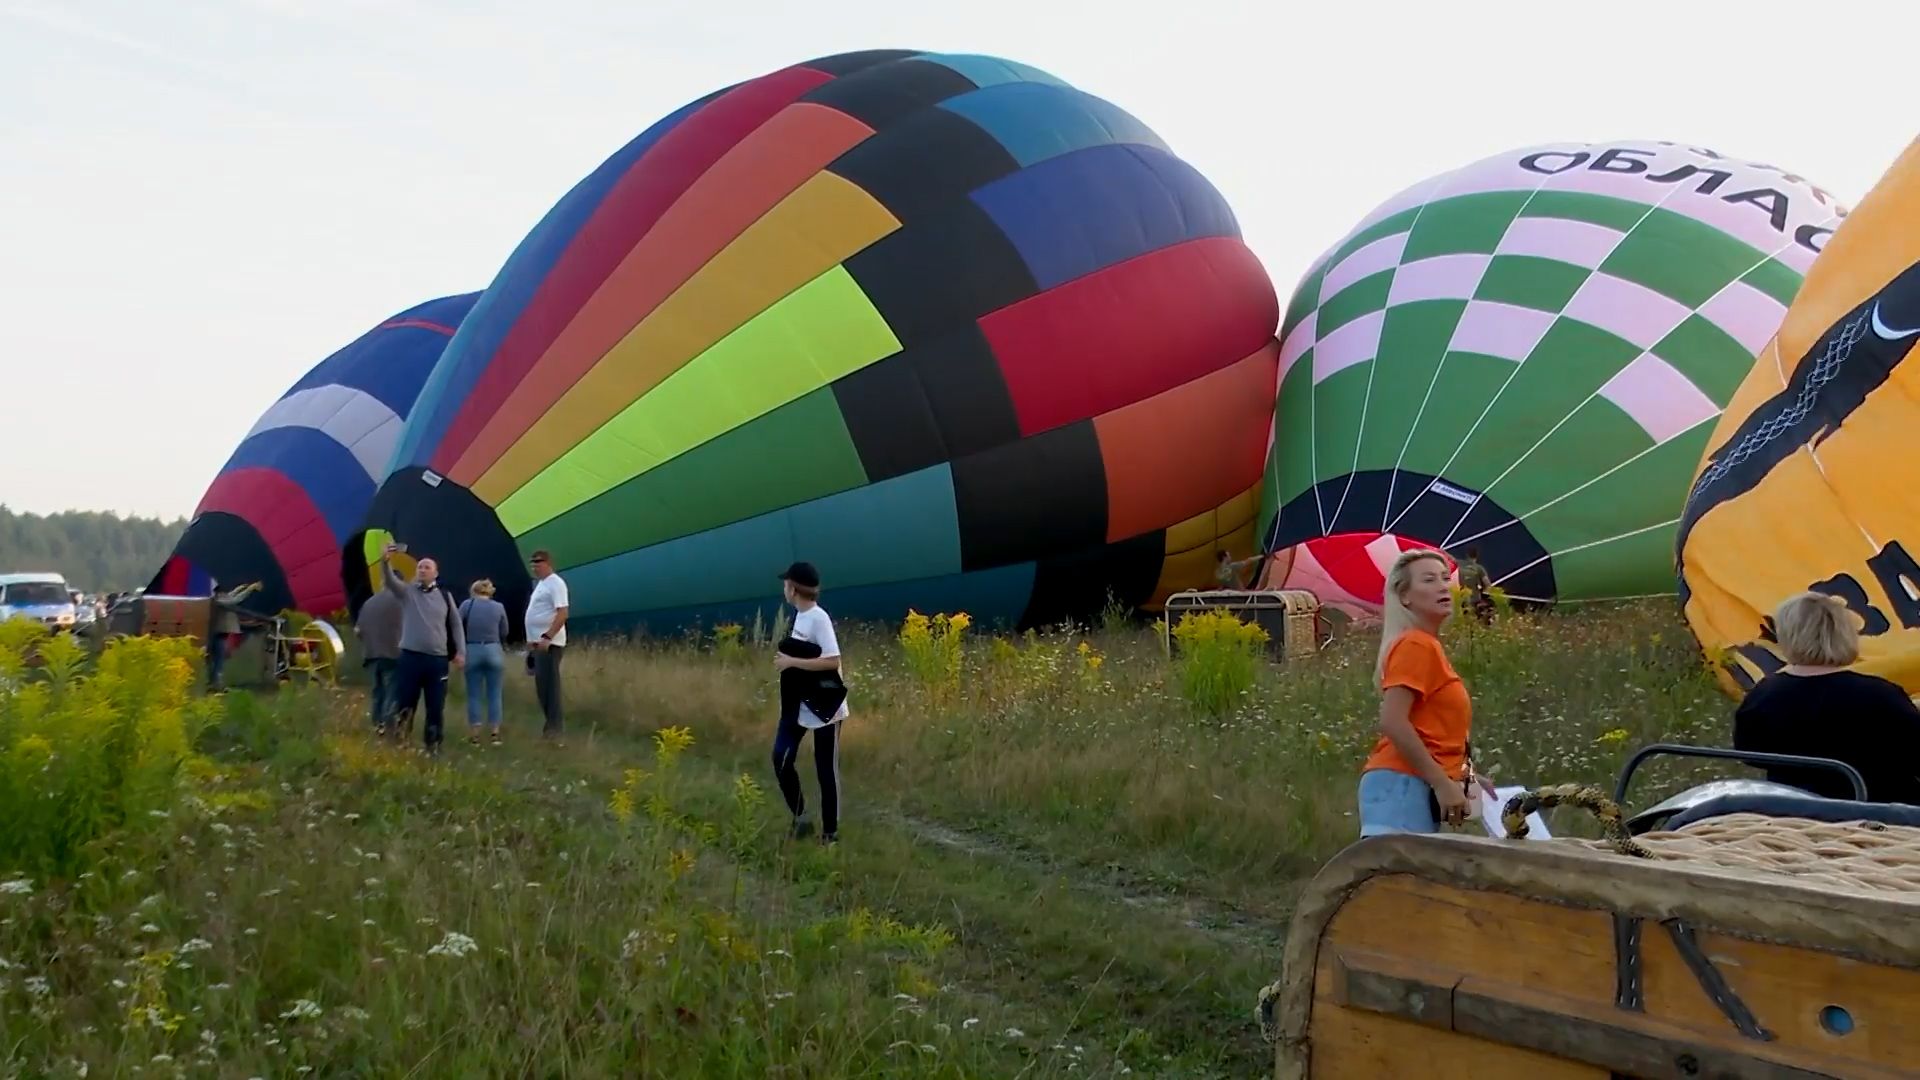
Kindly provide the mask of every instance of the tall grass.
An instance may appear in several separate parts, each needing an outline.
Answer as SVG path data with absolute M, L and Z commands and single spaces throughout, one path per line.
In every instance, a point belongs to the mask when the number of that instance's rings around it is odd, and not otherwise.
M 192 697 L 192 655 L 169 643 L 125 642 L 91 662 L 39 645 L 40 667 L 0 666 L 0 749 L 24 746 L 22 719 L 75 709 L 89 727 L 49 744 L 114 743 L 99 732 L 179 729 L 147 743 L 156 773 L 83 798 L 120 803 L 64 861 L 27 846 L 0 849 L 0 1074 L 286 1076 L 1213 1076 L 1257 1074 L 1269 1062 L 1248 1015 L 1252 993 L 1273 976 L 1292 894 L 1321 861 L 1354 838 L 1353 782 L 1374 735 L 1373 642 L 1357 635 L 1304 662 L 1253 664 L 1252 684 L 1200 710 L 1152 631 L 1120 623 L 1010 637 L 957 635 L 937 666 L 917 659 L 895 629 L 845 627 L 842 642 L 854 712 L 842 733 L 843 843 L 832 851 L 788 841 L 765 775 L 778 700 L 765 625 L 719 643 L 578 644 L 568 659 L 569 748 L 535 746 L 529 679 L 512 679 L 507 749 L 455 747 L 438 763 L 368 739 L 358 694 L 313 688 L 211 703 Z M 1635 744 L 1656 738 L 1724 742 L 1727 707 L 1669 609 L 1652 605 L 1452 625 L 1443 636 L 1475 699 L 1475 751 L 1504 783 L 1605 779 Z

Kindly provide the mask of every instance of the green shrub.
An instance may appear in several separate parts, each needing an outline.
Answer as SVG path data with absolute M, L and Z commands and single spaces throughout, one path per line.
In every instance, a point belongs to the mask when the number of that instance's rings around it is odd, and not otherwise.
M 124 638 L 111 643 L 90 666 L 83 646 L 69 634 L 48 638 L 38 628 L 12 623 L 0 627 L 0 869 L 67 877 L 82 870 L 102 839 L 119 830 L 146 828 L 169 815 L 176 802 L 199 735 L 219 714 L 219 701 L 195 696 L 197 649 L 185 639 Z
M 1213 716 L 1223 715 L 1232 710 L 1255 684 L 1267 635 L 1265 630 L 1220 609 L 1182 615 L 1172 634 L 1179 644 L 1178 667 L 1182 695 L 1190 705 Z

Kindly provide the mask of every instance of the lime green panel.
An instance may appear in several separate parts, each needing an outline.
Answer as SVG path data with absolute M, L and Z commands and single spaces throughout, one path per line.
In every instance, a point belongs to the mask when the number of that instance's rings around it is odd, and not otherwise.
M 1667 210 L 1657 209 L 1623 239 L 1599 269 L 1604 272 L 1647 287 L 1695 309 L 1726 286 L 1767 259 L 1764 253 L 1704 222 Z
M 1676 576 L 1672 565 L 1677 524 L 1668 523 L 1634 535 L 1622 537 L 1598 546 L 1555 556 L 1552 562 L 1559 597 L 1564 600 L 1616 598 L 1671 594 L 1676 591 Z
M 1322 481 L 1343 476 L 1353 470 L 1373 366 L 1370 361 L 1346 367 L 1317 384 L 1314 389 L 1314 463 L 1317 479 Z
M 1741 280 L 1768 295 L 1783 305 L 1791 305 L 1803 282 L 1803 275 L 1786 264 L 1774 259 L 1769 259 L 1742 276 Z
M 518 541 L 523 549 L 543 548 L 565 552 L 570 565 L 591 562 L 856 487 L 868 481 L 831 389 L 823 388 L 729 432 L 539 526 Z
M 1508 512 L 1522 517 L 1652 447 L 1654 442 L 1630 416 L 1605 398 L 1594 397 L 1516 464 L 1509 461 L 1511 472 L 1482 490 Z
M 519 535 L 736 427 L 901 349 L 897 339 L 848 272 L 838 265 L 798 289 L 729 334 L 573 447 L 501 504 L 497 514 L 510 532 Z
M 1409 263 L 1437 255 L 1465 253 L 1490 254 L 1494 252 L 1509 226 L 1527 200 L 1527 193 L 1509 191 L 1471 194 L 1438 200 L 1425 206 L 1410 231 L 1402 262 Z
M 1446 355 L 1431 397 L 1420 391 L 1425 407 L 1417 409 L 1418 415 L 1403 463 L 1405 469 L 1438 476 L 1486 407 L 1516 368 L 1516 363 L 1497 357 L 1467 352 L 1451 352 Z
M 1543 190 L 1534 194 L 1521 213 L 1521 217 L 1541 217 L 1567 219 L 1589 223 L 1625 232 L 1633 228 L 1649 212 L 1646 204 L 1591 193 Z
M 1389 469 L 1396 467 L 1411 429 L 1466 305 L 1462 300 L 1413 301 L 1387 310 L 1377 353 L 1374 391 L 1366 410 L 1361 439 L 1359 467 L 1361 471 Z M 1450 393 L 1448 386 L 1432 386 L 1435 395 Z
M 1474 432 L 1446 476 L 1454 482 L 1482 490 L 1640 353 L 1633 344 L 1585 323 L 1564 319 L 1556 321 L 1501 393 L 1498 402 Z
M 1650 450 L 1591 483 L 1583 481 L 1562 492 L 1567 497 L 1525 516 L 1526 527 L 1548 551 L 1563 551 L 1676 518 L 1712 430 L 1705 423 Z M 1601 398 L 1592 408 L 1611 410 L 1632 424 L 1615 406 Z
M 1320 309 L 1315 328 L 1316 339 L 1324 341 L 1334 330 L 1368 314 L 1380 311 L 1386 307 L 1395 270 L 1389 269 L 1361 278 L 1325 301 Z
M 1308 490 L 1312 483 L 1313 413 L 1313 388 L 1311 380 L 1312 354 L 1311 349 L 1294 363 L 1282 381 L 1276 409 L 1274 443 L 1270 454 L 1269 469 L 1273 476 L 1278 501 L 1273 504 L 1275 508 Z
M 1752 368 L 1754 357 L 1743 345 L 1702 315 L 1691 315 L 1653 347 L 1651 351 L 1683 374 L 1715 403 L 1723 408 Z
M 1592 272 L 1579 265 L 1533 256 L 1499 255 L 1490 260 L 1485 273 L 1475 292 L 1475 298 L 1555 313 L 1560 313 Z

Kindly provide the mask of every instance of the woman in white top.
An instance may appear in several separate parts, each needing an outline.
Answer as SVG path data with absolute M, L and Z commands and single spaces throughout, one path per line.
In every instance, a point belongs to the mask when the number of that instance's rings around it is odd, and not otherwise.
M 784 799 L 793 816 L 791 835 L 800 839 L 812 833 L 811 823 L 806 819 L 804 796 L 796 764 L 801 739 L 811 731 L 821 796 L 823 844 L 837 844 L 839 800 L 838 745 L 839 724 L 848 716 L 844 684 L 840 679 L 840 652 L 830 616 L 817 604 L 821 579 L 811 563 L 796 562 L 783 575 L 785 597 L 797 610 L 791 631 L 780 643 L 774 662 L 781 681 L 781 711 L 773 753 L 774 772 Z M 818 711 L 826 711 L 830 717 L 822 719 Z

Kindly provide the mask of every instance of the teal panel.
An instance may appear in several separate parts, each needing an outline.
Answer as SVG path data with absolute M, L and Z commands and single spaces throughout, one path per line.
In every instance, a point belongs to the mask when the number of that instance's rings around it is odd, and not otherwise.
M 828 578 L 821 604 L 837 622 L 866 621 L 899 622 L 910 607 L 927 613 L 966 611 L 979 629 L 1014 628 L 1029 602 L 1036 574 L 1034 563 L 1021 564 L 917 580 L 838 588 Z M 764 626 L 771 626 L 782 602 L 778 581 L 763 582 L 764 595 L 717 603 L 601 614 L 579 618 L 569 624 L 584 635 L 639 632 L 658 635 L 712 627 L 730 622 L 750 626 L 758 616 Z M 862 663 L 857 650 L 848 656 L 850 666 Z
M 958 523 L 949 464 L 942 465 L 569 569 L 569 587 L 578 617 L 703 605 L 766 595 L 776 575 L 795 559 L 806 559 L 818 566 L 824 581 L 844 587 L 958 574 L 961 566 Z

